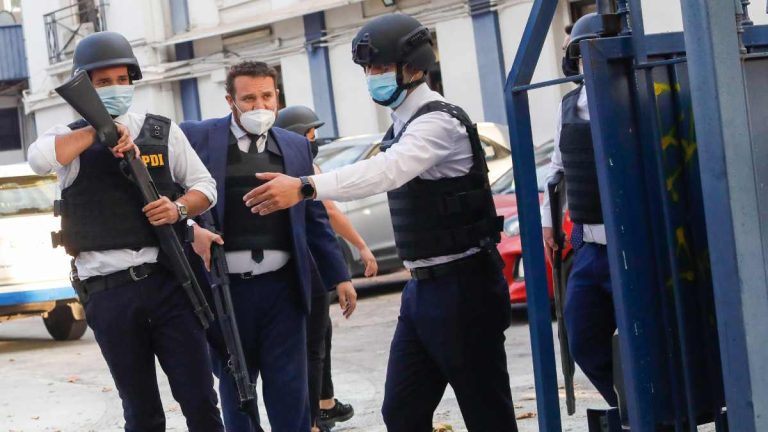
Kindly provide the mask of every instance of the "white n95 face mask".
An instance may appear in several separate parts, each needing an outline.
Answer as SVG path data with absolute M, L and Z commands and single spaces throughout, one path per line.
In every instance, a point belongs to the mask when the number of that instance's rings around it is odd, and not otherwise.
M 240 114 L 240 123 L 247 132 L 254 135 L 263 135 L 272 127 L 275 121 L 275 113 L 273 110 L 263 109 L 258 109 L 245 112 L 241 111 L 235 102 L 234 106 Z

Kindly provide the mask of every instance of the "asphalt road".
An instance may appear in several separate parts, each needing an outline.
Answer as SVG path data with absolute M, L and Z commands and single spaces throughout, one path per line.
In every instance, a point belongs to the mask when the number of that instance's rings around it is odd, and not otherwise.
M 120 402 L 105 363 L 90 331 L 81 340 L 72 342 L 55 342 L 50 339 L 40 319 L 32 318 L 0 324 L 0 432 L 75 431 L 117 432 L 122 430 L 122 412 Z M 334 430 L 348 432 L 357 431 L 376 432 L 385 431 L 380 412 L 389 346 L 397 319 L 400 301 L 398 289 L 402 284 L 402 275 L 393 275 L 368 283 L 355 314 L 350 320 L 343 320 L 336 304 L 332 306 L 334 333 L 333 366 L 337 397 L 355 406 L 356 416 L 348 422 L 339 424 Z M 538 431 L 529 331 L 524 308 L 516 308 L 516 319 L 506 333 L 509 371 L 520 431 Z M 561 390 L 564 431 L 586 431 L 585 408 L 604 406 L 598 394 L 579 370 L 576 380 L 578 414 L 573 417 L 565 417 L 564 394 Z M 466 430 L 454 395 L 449 387 L 435 415 L 435 421 L 451 424 L 456 431 Z M 184 431 L 186 427 L 178 405 L 172 398 L 164 375 L 159 371 L 161 391 L 167 415 L 169 431 Z

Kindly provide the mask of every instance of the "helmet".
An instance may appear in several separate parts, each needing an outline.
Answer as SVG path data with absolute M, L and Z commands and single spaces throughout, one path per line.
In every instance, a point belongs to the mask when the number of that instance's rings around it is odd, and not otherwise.
M 566 49 L 566 56 L 571 60 L 576 60 L 581 57 L 579 43 L 583 40 L 598 38 L 606 32 L 604 20 L 602 16 L 595 13 L 589 13 L 578 19 L 573 25 L 570 35 L 570 40 Z
M 142 74 L 138 62 L 128 41 L 123 35 L 115 32 L 104 31 L 91 34 L 81 40 L 78 44 L 75 49 L 73 60 L 73 75 L 80 70 L 90 71 L 101 68 L 124 65 L 128 67 L 129 76 L 134 81 L 142 80 Z
M 432 46 L 433 42 L 431 32 L 417 20 L 410 16 L 398 13 L 380 16 L 366 23 L 360 30 L 352 42 L 352 52 L 354 62 L 362 66 L 375 65 L 396 64 L 400 66 L 407 64 L 417 70 L 427 71 L 434 63 L 436 59 Z
M 312 128 L 318 128 L 326 124 L 319 119 L 316 113 L 311 109 L 305 106 L 296 105 L 284 108 L 279 111 L 275 121 L 274 126 L 299 134 L 303 136 Z

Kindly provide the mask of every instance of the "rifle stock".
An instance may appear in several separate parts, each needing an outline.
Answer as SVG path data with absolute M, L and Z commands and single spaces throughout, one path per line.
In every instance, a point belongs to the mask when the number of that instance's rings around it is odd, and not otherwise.
M 258 408 L 256 402 L 256 385 L 252 381 L 247 367 L 231 296 L 225 252 L 222 246 L 212 242 L 211 251 L 211 288 L 219 324 L 227 350 L 228 360 L 226 366 L 227 371 L 232 377 L 235 383 L 240 403 L 240 410 L 249 416 L 254 426 L 259 424 Z
M 565 287 L 566 283 L 564 279 L 562 253 L 564 246 L 564 234 L 562 228 L 563 202 L 562 198 L 565 187 L 565 180 L 562 172 L 558 172 L 548 184 L 548 192 L 550 201 L 554 239 L 559 249 L 554 253 L 552 266 L 556 315 L 558 327 L 558 336 L 560 347 L 562 370 L 566 395 L 566 405 L 568 414 L 572 416 L 575 412 L 575 392 L 573 379 L 575 368 L 574 362 L 570 354 L 567 332 L 564 319 Z
M 109 147 L 113 147 L 117 144 L 119 137 L 115 123 L 103 104 L 85 71 L 79 71 L 71 79 L 54 90 L 71 106 L 96 130 L 97 138 L 100 142 Z M 177 233 L 171 225 L 152 226 L 159 240 L 161 250 L 167 257 L 174 274 L 191 301 L 194 311 L 204 328 L 208 327 L 213 315 L 201 290 L 185 254 L 181 242 Z M 121 166 L 126 173 L 139 189 L 145 204 L 155 201 L 161 197 L 143 161 L 131 151 L 125 153 Z

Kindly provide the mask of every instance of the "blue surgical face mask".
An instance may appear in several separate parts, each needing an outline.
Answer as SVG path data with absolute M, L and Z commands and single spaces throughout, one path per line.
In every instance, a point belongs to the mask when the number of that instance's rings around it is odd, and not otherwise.
M 407 91 L 399 87 L 397 83 L 397 77 L 395 72 L 388 72 L 383 74 L 371 75 L 367 75 L 368 90 L 373 100 L 378 104 L 387 106 L 392 109 L 395 109 L 401 105 L 407 96 Z M 387 105 L 386 102 L 396 94 L 399 90 L 399 94 L 395 100 Z
M 114 85 L 112 86 L 96 88 L 97 93 L 104 104 L 108 112 L 113 116 L 120 116 L 126 113 L 131 105 L 134 93 L 134 85 Z

